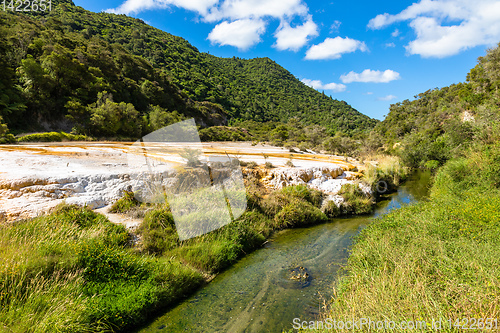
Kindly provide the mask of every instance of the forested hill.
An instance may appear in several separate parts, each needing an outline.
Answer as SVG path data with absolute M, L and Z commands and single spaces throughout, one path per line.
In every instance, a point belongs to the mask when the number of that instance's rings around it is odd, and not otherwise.
M 432 89 L 420 94 L 412 101 L 407 100 L 390 106 L 390 111 L 386 119 L 375 127 L 375 131 L 385 142 L 386 147 L 400 153 L 405 163 L 414 167 L 425 166 L 433 168 L 437 167 L 449 159 L 460 156 L 474 143 L 481 142 L 488 144 L 492 134 L 500 132 L 500 46 L 489 50 L 485 56 L 478 59 L 478 64 L 466 75 L 466 82 L 455 84 L 448 87 Z
M 11 129 L 34 128 L 34 123 L 64 124 L 63 120 L 68 119 L 82 132 L 98 135 L 128 134 L 136 136 L 186 117 L 195 117 L 202 126 L 226 124 L 229 119 L 264 121 L 286 121 L 295 116 L 305 124 L 320 124 L 328 129 L 330 133 L 340 132 L 352 134 L 372 127 L 378 122 L 360 113 L 344 102 L 333 99 L 306 86 L 286 70 L 268 58 L 246 60 L 237 58 L 222 59 L 200 52 L 185 40 L 147 25 L 143 21 L 122 15 L 91 12 L 76 6 L 69 0 L 52 0 L 52 12 L 34 13 L 0 12 L 0 115 Z

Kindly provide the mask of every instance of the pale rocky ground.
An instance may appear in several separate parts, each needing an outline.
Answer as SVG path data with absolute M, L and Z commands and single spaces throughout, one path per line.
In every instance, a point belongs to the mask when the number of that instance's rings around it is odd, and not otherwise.
M 0 220 L 10 221 L 37 216 L 45 213 L 62 202 L 73 204 L 86 205 L 108 215 L 113 222 L 124 224 L 129 227 L 136 227 L 140 221 L 123 215 L 107 213 L 109 205 L 121 197 L 124 189 L 135 186 L 132 176 L 152 167 L 141 160 L 141 151 L 132 150 L 132 143 L 96 142 L 78 142 L 76 143 L 46 143 L 0 146 Z M 218 142 L 214 143 L 193 144 L 191 148 L 201 149 L 208 160 L 217 161 L 218 157 L 227 156 L 249 162 L 254 161 L 259 164 L 270 162 L 277 167 L 270 170 L 265 180 L 267 186 L 274 188 L 296 184 L 305 184 L 329 193 L 332 200 L 339 200 L 334 196 L 342 184 L 354 181 L 359 175 L 354 168 L 362 168 L 352 161 L 346 162 L 344 158 L 312 153 L 290 153 L 288 149 L 263 145 L 252 146 L 248 143 Z M 183 160 L 176 152 L 180 151 L 181 145 L 171 144 L 167 147 L 159 145 L 148 147 L 147 155 L 154 158 L 153 167 L 175 168 L 183 165 Z M 285 163 L 291 160 L 295 168 L 284 167 Z

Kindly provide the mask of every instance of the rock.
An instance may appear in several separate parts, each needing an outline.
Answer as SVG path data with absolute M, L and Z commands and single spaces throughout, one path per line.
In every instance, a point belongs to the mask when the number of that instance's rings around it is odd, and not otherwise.
M 275 189 L 279 189 L 291 185 L 303 185 L 315 181 L 316 185 L 327 180 L 336 178 L 344 173 L 344 169 L 340 166 L 330 166 L 332 167 L 324 166 L 320 167 L 287 168 L 283 167 L 272 169 L 269 173 L 263 180 L 266 185 Z
M 297 267 L 290 269 L 290 272 L 289 279 L 298 282 L 301 288 L 302 287 L 303 288 L 309 286 L 312 279 L 312 277 L 309 272 L 307 268 L 300 266 L 301 267 Z

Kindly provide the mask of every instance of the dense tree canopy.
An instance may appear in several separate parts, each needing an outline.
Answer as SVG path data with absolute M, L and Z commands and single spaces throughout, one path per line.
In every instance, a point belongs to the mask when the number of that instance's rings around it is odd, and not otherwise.
M 20 130 L 35 129 L 42 123 L 53 126 L 74 126 L 78 131 L 96 135 L 111 135 L 113 131 L 105 130 L 98 123 L 117 118 L 116 105 L 129 104 L 125 109 L 132 110 L 138 127 L 128 134 L 139 135 L 179 119 L 194 117 L 202 127 L 227 124 L 227 120 L 284 121 L 296 116 L 304 125 L 322 124 L 332 134 L 339 131 L 348 134 L 359 133 L 374 126 L 376 121 L 356 111 L 346 103 L 326 96 L 305 85 L 283 68 L 268 58 L 246 60 L 237 58 L 219 58 L 200 52 L 185 40 L 147 25 L 143 21 L 122 15 L 89 12 L 67 0 L 52 0 L 52 12 L 28 13 L 0 12 L 1 56 L 0 91 L 0 114 L 12 129 Z M 99 105 L 98 97 L 105 92 L 109 95 L 109 102 Z M 117 135 L 125 131 L 118 130 Z
M 450 158 L 458 156 L 473 142 L 480 140 L 487 141 L 491 133 L 499 130 L 500 118 L 500 48 L 496 47 L 488 51 L 485 56 L 479 58 L 477 66 L 470 71 L 465 82 L 438 89 L 433 89 L 417 95 L 413 101 L 407 100 L 391 105 L 389 113 L 385 120 L 376 126 L 374 133 L 384 138 L 387 147 L 391 150 L 397 147 L 406 163 L 415 167 L 427 164 L 437 166 L 443 163 Z

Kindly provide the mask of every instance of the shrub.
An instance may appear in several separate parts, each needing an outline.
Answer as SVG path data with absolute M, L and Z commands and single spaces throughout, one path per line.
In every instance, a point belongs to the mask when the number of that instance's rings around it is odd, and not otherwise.
M 252 169 L 256 168 L 258 165 L 255 161 L 251 161 L 247 163 L 246 167 Z
M 363 193 L 357 184 L 348 183 L 343 185 L 338 193 L 340 195 L 345 199 L 341 206 L 341 212 L 344 214 L 366 214 L 372 212 L 374 203 L 372 199 Z
M 322 211 L 327 217 L 332 218 L 339 216 L 341 214 L 341 210 L 336 204 L 334 201 L 329 200 L 324 204 L 323 205 L 321 209 Z
M 85 141 L 90 139 L 84 135 L 78 135 L 70 134 L 63 132 L 48 132 L 46 133 L 38 133 L 22 136 L 18 138 L 18 142 L 51 142 L 72 141 Z
M 220 239 L 210 242 L 200 242 L 180 247 L 171 252 L 173 254 L 179 254 L 182 258 L 185 261 L 194 267 L 209 273 L 216 273 L 227 267 L 231 264 L 235 262 L 241 253 L 242 245 L 224 239 Z
M 297 198 L 305 200 L 317 207 L 320 207 L 324 197 L 324 193 L 318 190 L 309 188 L 305 185 L 296 185 L 292 186 L 287 186 L 281 189 L 279 192 L 291 198 Z
M 10 133 L 8 134 L 0 135 L 0 144 L 13 143 L 17 142 L 16 141 L 16 138 L 11 134 Z
M 426 162 L 425 162 L 424 166 L 426 169 L 433 170 L 437 169 L 440 165 L 440 162 L 435 160 L 430 160 Z
M 224 238 L 237 244 L 241 245 L 239 256 L 245 253 L 248 253 L 260 247 L 265 241 L 266 230 L 260 228 L 258 221 L 252 221 L 252 217 L 257 218 L 263 217 L 262 214 L 255 213 L 250 215 L 251 217 L 246 216 L 246 217 L 233 222 L 226 226 L 222 231 Z M 261 222 L 264 223 L 269 222 L 269 219 L 265 219 Z M 253 225 L 248 222 L 254 222 L 257 225 Z
M 267 216 L 272 217 L 278 213 L 283 207 L 289 203 L 292 198 L 288 195 L 283 194 L 279 191 L 275 191 L 270 194 L 265 198 L 261 202 L 261 209 Z
M 274 218 L 276 228 L 294 227 L 303 226 L 327 221 L 327 216 L 319 209 L 307 201 L 295 199 L 284 207 Z
M 124 193 L 122 197 L 111 206 L 110 211 L 112 213 L 125 213 L 138 206 L 139 205 L 139 201 L 137 201 L 136 197 L 135 199 L 134 192 L 130 191 L 124 191 Z
M 266 162 L 265 164 L 265 168 L 270 169 L 276 167 L 270 162 Z
M 142 237 L 142 246 L 144 251 L 153 254 L 161 254 L 180 245 L 180 243 L 175 226 L 174 220 L 170 210 L 166 208 L 152 210 L 146 213 L 143 221 L 139 227 L 138 232 Z
M 237 127 L 215 126 L 210 127 L 206 128 L 200 130 L 199 133 L 201 141 L 250 141 L 252 138 L 250 134 L 245 129 Z

